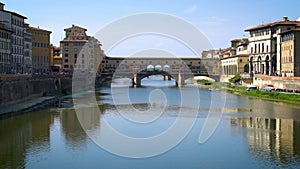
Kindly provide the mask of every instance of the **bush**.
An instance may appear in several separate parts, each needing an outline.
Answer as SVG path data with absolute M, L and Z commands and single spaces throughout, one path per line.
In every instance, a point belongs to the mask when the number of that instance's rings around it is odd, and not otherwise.
M 240 74 L 238 74 L 233 77 L 234 78 L 229 79 L 229 82 L 233 83 L 237 83 L 241 81 L 241 77 Z

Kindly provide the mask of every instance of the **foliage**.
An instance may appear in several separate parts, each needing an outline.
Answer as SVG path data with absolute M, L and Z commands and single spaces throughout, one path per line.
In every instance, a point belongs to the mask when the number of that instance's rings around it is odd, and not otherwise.
M 234 78 L 229 79 L 229 82 L 233 83 L 237 83 L 241 81 L 241 76 L 242 75 L 238 74 L 233 77 Z
M 300 95 L 294 94 L 283 93 L 277 92 L 271 92 L 258 90 L 254 91 L 249 91 L 245 90 L 247 89 L 246 87 L 236 86 L 232 88 L 226 88 L 227 92 L 237 94 L 251 96 L 266 100 L 283 102 L 293 104 L 300 104 Z

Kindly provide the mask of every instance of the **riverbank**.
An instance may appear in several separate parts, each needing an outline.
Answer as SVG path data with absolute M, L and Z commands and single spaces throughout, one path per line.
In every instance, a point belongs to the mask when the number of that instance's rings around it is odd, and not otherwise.
M 0 107 L 0 117 L 10 116 L 15 115 L 19 113 L 24 113 L 33 109 L 34 108 L 43 107 L 47 105 L 51 102 L 52 102 L 57 98 L 53 96 L 48 96 L 50 97 L 41 97 L 33 99 L 28 100 L 24 102 L 8 106 L 4 106 Z
M 252 91 L 246 91 L 247 87 L 237 86 L 234 86 L 230 87 L 223 87 L 223 90 L 229 93 L 235 94 L 238 95 L 243 95 L 257 98 L 270 101 L 279 102 L 296 105 L 300 105 L 300 95 L 296 94 L 291 94 L 276 92 L 271 92 L 258 90 Z

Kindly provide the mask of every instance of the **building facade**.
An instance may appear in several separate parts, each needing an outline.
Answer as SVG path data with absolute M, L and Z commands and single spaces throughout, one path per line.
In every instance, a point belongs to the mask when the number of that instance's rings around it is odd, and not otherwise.
M 72 27 L 65 29 L 64 28 L 65 33 L 65 37 L 64 40 L 60 41 L 60 45 L 62 54 L 62 67 L 63 71 L 67 72 L 82 71 L 95 71 L 99 69 L 99 65 L 104 57 L 104 53 L 102 49 L 101 50 L 101 45 L 100 43 L 96 38 L 88 36 L 86 33 L 87 29 L 78 26 L 72 25 Z
M 62 60 L 61 49 L 62 48 L 58 47 L 51 45 L 50 50 L 50 62 L 51 72 L 60 72 L 60 71 L 62 67 Z
M 27 30 L 27 32 L 31 34 L 32 36 L 32 72 L 35 73 L 46 73 L 50 72 L 50 37 L 51 31 L 46 30 L 29 26 Z
M 28 31 L 27 33 L 27 28 L 30 26 L 27 24 L 25 24 L 24 35 L 24 73 L 26 73 L 31 74 L 32 72 L 32 33 L 31 35 Z
M 10 73 L 11 69 L 10 61 L 11 57 L 11 37 L 12 31 L 6 27 L 3 23 L 0 23 L 0 74 L 5 74 Z
M 295 28 L 295 29 L 285 32 L 281 34 L 282 41 L 281 46 L 281 57 L 282 59 L 281 64 L 282 72 L 282 76 L 289 77 L 299 77 L 300 75 L 300 28 Z
M 228 50 L 222 59 L 221 58 L 222 75 L 224 75 L 228 77 L 232 77 L 238 74 L 242 74 L 250 72 L 249 71 L 249 64 L 248 60 L 249 56 L 248 46 L 249 42 L 248 39 L 237 39 L 231 41 L 232 47 L 228 49 Z
M 14 12 L 8 11 L 4 9 L 5 4 L 1 3 L 0 4 L 0 21 L 3 22 L 8 29 L 12 30 L 11 39 L 11 58 L 9 59 L 10 67 L 11 67 L 9 72 L 7 73 L 23 73 L 25 69 L 24 58 L 24 20 L 27 19 L 26 17 Z
M 250 55 L 249 58 L 249 68 L 250 66 L 249 73 L 252 74 L 278 75 L 281 75 L 281 33 L 286 31 L 291 30 L 298 26 L 300 26 L 300 22 L 296 21 L 289 21 L 287 17 L 284 17 L 282 21 L 261 25 L 249 29 L 245 29 L 250 33 L 249 44 Z

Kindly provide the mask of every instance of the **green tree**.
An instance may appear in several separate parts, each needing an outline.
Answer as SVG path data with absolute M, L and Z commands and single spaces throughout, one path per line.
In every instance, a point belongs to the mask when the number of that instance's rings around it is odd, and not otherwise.
M 242 75 L 238 74 L 233 77 L 234 78 L 229 79 L 229 82 L 234 83 L 240 82 L 241 80 L 241 76 Z

